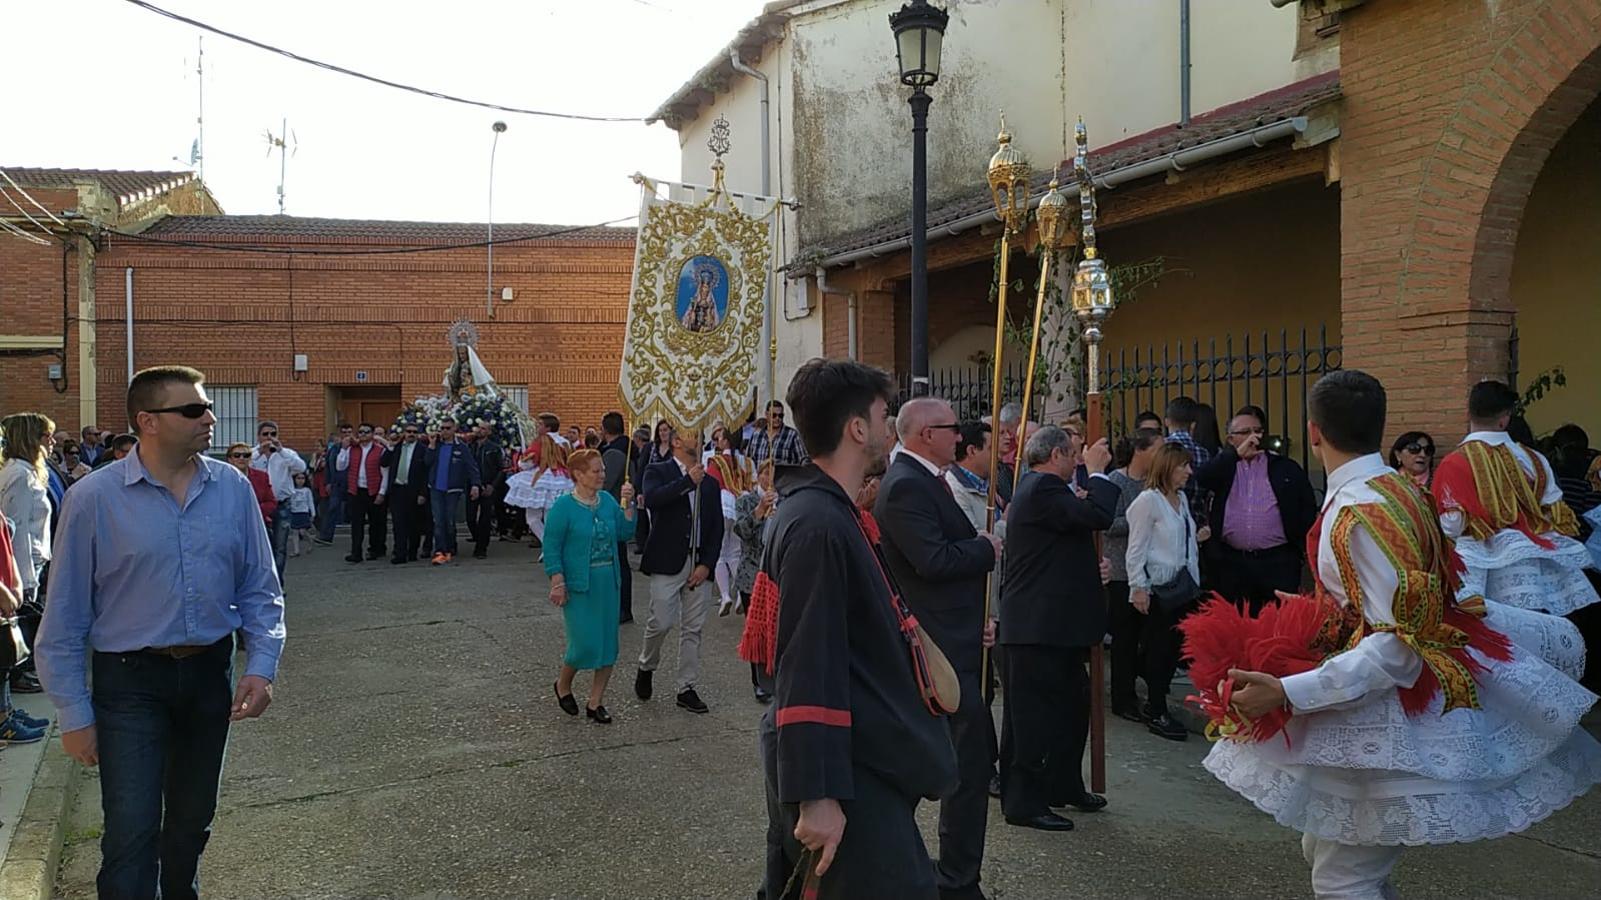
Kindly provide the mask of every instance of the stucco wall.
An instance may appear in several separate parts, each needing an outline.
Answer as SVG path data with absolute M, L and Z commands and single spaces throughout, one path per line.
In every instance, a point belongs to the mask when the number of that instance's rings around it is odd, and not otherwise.
M 1595 160 L 1601 156 L 1601 106 L 1592 105 L 1553 149 L 1528 200 L 1513 262 L 1511 292 L 1519 335 L 1519 370 L 1524 383 L 1554 365 L 1565 368 L 1569 385 L 1548 395 L 1529 410 L 1529 423 L 1541 435 L 1569 421 L 1586 428 L 1594 445 L 1601 436 L 1601 404 L 1596 403 L 1601 380 L 1601 354 L 1596 353 L 1594 336 L 1601 332 L 1601 177 L 1595 172 Z

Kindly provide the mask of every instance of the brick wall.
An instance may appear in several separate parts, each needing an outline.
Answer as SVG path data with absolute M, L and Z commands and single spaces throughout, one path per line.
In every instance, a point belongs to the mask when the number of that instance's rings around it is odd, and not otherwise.
M 495 319 L 486 319 L 483 249 L 377 256 L 281 256 L 156 245 L 112 237 L 97 256 L 99 425 L 122 429 L 126 383 L 124 271 L 134 267 L 135 369 L 169 362 L 199 367 L 215 385 L 257 385 L 259 415 L 279 420 L 283 436 L 292 446 L 308 446 L 332 424 L 331 403 L 340 386 L 397 386 L 402 401 L 437 392 L 451 355 L 446 329 L 456 318 L 470 318 L 480 328 L 479 354 L 499 383 L 528 386 L 532 411 L 552 410 L 565 420 L 596 425 L 601 414 L 617 405 L 617 380 L 633 254 L 632 241 L 601 240 L 506 244 L 495 249 L 495 287 L 512 287 L 515 300 L 496 303 Z M 42 377 L 11 379 L 14 359 L 6 359 L 4 409 L 60 409 L 62 427 L 77 427 L 75 393 L 58 400 Z M 59 255 L 53 275 L 39 262 L 23 281 L 30 306 L 55 310 L 54 332 L 60 333 Z M 309 355 L 309 372 L 292 373 L 293 353 Z M 70 334 L 68 360 L 76 360 L 76 334 Z M 45 359 L 26 361 L 42 371 Z
M 0 348 L 0 416 L 23 410 L 43 412 L 65 429 L 77 430 L 77 356 L 78 252 L 70 249 L 66 255 L 66 322 L 63 318 L 63 248 L 61 240 L 49 237 L 50 244 L 44 247 L 7 234 L 0 234 L 0 334 L 9 337 L 53 337 L 58 348 L 65 328 L 66 343 L 65 392 L 58 391 L 47 377 L 48 366 L 63 362 L 56 349 Z M 72 209 L 78 205 L 77 191 L 34 189 L 28 192 L 50 210 Z M 0 204 L 8 215 L 16 215 L 9 203 Z M 42 215 L 24 201 L 24 207 L 37 217 Z
M 1391 431 L 1417 426 L 1445 439 L 1465 431 L 1465 396 L 1470 385 L 1483 377 L 1504 377 L 1508 367 L 1508 340 L 1515 313 L 1509 296 L 1511 261 L 1525 203 L 1551 148 L 1601 89 L 1597 50 L 1601 45 L 1601 0 L 1506 0 L 1493 4 L 1466 4 L 1443 0 L 1386 0 L 1347 12 L 1341 31 L 1341 77 L 1345 100 L 1341 132 L 1341 283 L 1345 365 L 1369 370 L 1386 382 L 1391 398 Z

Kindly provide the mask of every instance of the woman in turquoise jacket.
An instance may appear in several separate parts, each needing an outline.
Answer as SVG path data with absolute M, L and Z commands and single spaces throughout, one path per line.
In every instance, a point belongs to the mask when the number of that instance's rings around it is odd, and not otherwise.
M 587 717 L 596 724 L 610 724 L 612 719 L 603 704 L 604 694 L 618 651 L 620 572 L 616 546 L 633 538 L 635 527 L 632 485 L 623 484 L 620 503 L 602 489 L 605 469 L 598 451 L 581 448 L 568 457 L 568 471 L 574 482 L 574 491 L 557 499 L 547 512 L 543 559 L 545 570 L 550 579 L 550 601 L 563 610 L 567 648 L 554 688 L 559 705 L 566 714 L 576 716 L 579 711 L 571 687 L 578 669 L 594 670 L 587 705 Z

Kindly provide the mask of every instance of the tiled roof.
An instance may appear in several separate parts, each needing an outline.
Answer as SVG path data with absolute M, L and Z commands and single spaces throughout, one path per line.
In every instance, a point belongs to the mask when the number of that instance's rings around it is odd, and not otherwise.
M 184 240 L 324 243 L 336 242 L 423 244 L 432 243 L 467 243 L 484 240 L 486 233 L 486 224 L 344 219 L 267 215 L 224 215 L 220 216 L 171 216 L 162 219 L 143 232 L 145 236 Z M 494 236 L 497 240 L 549 236 L 552 240 L 583 241 L 632 242 L 637 230 L 631 227 L 566 226 L 542 224 L 494 223 Z
M 1169 125 L 1091 150 L 1091 170 L 1099 178 L 1111 172 L 1298 116 L 1318 105 L 1340 97 L 1339 72 L 1335 71 L 1314 77 L 1192 117 L 1188 126 Z M 817 242 L 816 246 L 805 248 L 794 258 L 800 260 L 843 254 L 907 236 L 910 232 L 907 215 L 903 212 L 872 227 Z M 980 182 L 970 196 L 927 211 L 928 231 L 990 209 L 993 201 L 987 187 Z M 1034 171 L 1031 194 L 1045 191 L 1052 176 L 1049 166 Z M 1071 157 L 1061 165 L 1070 180 L 1073 165 Z
M 72 188 L 76 182 L 87 181 L 97 182 L 117 198 L 119 205 L 125 206 L 142 199 L 164 193 L 196 179 L 195 173 L 190 171 L 142 171 L 87 169 L 33 168 L 15 168 L 0 166 L 8 175 L 24 188 Z

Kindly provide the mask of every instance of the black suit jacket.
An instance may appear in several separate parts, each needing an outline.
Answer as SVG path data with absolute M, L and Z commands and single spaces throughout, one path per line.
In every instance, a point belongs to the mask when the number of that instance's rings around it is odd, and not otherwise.
M 647 467 L 643 479 L 644 506 L 651 512 L 650 528 L 642 555 L 640 570 L 646 574 L 676 574 L 681 571 L 691 551 L 691 510 L 690 495 L 696 488 L 689 476 L 680 472 L 677 461 L 670 459 Z M 700 482 L 698 495 L 700 518 L 699 546 L 694 557 L 695 563 L 713 570 L 719 557 L 724 527 L 719 486 L 715 479 L 704 477 Z
M 384 452 L 380 458 L 380 463 L 389 470 L 389 492 L 394 493 L 397 489 L 414 493 L 420 491 L 426 493 L 429 486 L 429 469 L 427 459 L 427 446 L 420 442 L 414 444 L 410 462 L 406 485 L 397 485 L 402 444 L 397 444 Z
M 991 543 L 978 535 L 940 477 L 934 475 L 917 460 L 903 452 L 889 468 L 882 481 L 873 513 L 881 530 L 883 553 L 905 601 L 957 671 L 978 672 L 981 663 L 985 582 L 996 561 Z
M 1120 492 L 1115 482 L 1105 478 L 1089 478 L 1088 499 L 1079 499 L 1064 480 L 1052 473 L 1024 472 L 1007 512 L 1005 565 L 1000 643 L 1007 645 L 1038 645 L 1058 647 L 1089 647 L 1103 641 L 1108 623 L 1106 595 L 1101 581 L 1095 534 L 1111 526 Z
M 1268 453 L 1268 475 L 1271 488 L 1276 499 L 1286 540 L 1298 556 L 1304 557 L 1306 538 L 1320 510 L 1307 475 L 1298 464 L 1284 456 Z M 1195 473 L 1196 482 L 1214 495 L 1208 520 L 1212 535 L 1206 546 L 1210 548 L 1221 548 L 1226 508 L 1236 475 L 1239 458 L 1232 446 L 1226 446 L 1209 462 Z

